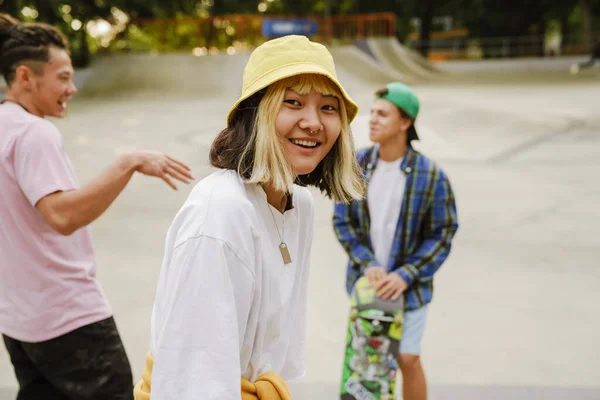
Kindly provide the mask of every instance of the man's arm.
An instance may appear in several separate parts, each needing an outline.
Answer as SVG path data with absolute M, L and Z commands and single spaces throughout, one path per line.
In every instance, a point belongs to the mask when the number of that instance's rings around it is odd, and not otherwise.
M 334 208 L 333 223 L 335 233 L 338 240 L 343 247 L 353 263 L 360 266 L 361 274 L 367 268 L 371 266 L 378 266 L 374 253 L 369 244 L 368 238 L 369 232 L 360 232 L 360 228 L 355 210 L 357 203 L 353 202 L 349 204 L 336 203 Z
M 47 195 L 39 200 L 36 205 L 46 221 L 53 229 L 63 235 L 70 235 L 75 231 L 89 224 L 103 214 L 116 198 L 124 189 L 136 171 L 147 175 L 161 178 L 174 189 L 177 189 L 171 178 L 187 183 L 193 178 L 190 173 L 190 169 L 184 164 L 161 153 L 142 151 L 137 151 L 122 156 L 83 188 L 69 191 L 60 191 Z
M 434 193 L 433 203 L 425 220 L 423 231 L 426 235 L 423 242 L 416 252 L 406 257 L 405 265 L 395 270 L 410 287 L 417 280 L 430 280 L 446 259 L 450 252 L 452 239 L 458 228 L 458 221 L 454 195 L 448 178 L 440 170 L 440 175 L 437 181 Z

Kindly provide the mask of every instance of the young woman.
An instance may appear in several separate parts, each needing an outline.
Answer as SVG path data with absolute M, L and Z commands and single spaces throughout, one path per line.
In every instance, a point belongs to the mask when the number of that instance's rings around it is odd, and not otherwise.
M 167 233 L 165 253 L 152 315 L 150 351 L 142 381 L 135 387 L 136 399 L 148 399 L 151 391 L 152 400 L 191 400 L 291 399 L 285 381 L 299 379 L 304 373 L 304 347 L 305 343 L 308 277 L 313 231 L 313 200 L 307 186 L 316 186 L 336 201 L 347 202 L 361 198 L 365 188 L 357 165 L 349 124 L 357 112 L 357 107 L 338 82 L 332 57 L 325 47 L 302 36 L 288 36 L 267 42 L 254 51 L 244 71 L 243 93 L 228 115 L 227 126 L 214 141 L 210 155 L 211 164 L 220 169 L 197 184 Z

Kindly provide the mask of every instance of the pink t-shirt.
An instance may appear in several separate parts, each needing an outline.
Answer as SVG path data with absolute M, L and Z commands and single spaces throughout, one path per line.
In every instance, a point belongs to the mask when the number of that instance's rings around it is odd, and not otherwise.
M 0 332 L 19 341 L 38 342 L 55 338 L 81 327 L 110 317 L 112 312 L 96 279 L 96 263 L 89 228 L 81 228 L 69 236 L 63 236 L 52 229 L 35 206 L 40 199 L 51 193 L 76 189 L 77 185 L 71 164 L 64 151 L 61 134 L 52 123 L 29 113 L 18 105 L 11 103 L 0 104 Z

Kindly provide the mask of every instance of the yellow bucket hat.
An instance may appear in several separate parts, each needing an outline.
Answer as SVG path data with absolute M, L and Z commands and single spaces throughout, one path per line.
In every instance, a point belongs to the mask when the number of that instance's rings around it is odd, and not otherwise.
M 353 120 L 358 111 L 358 107 L 342 87 L 338 80 L 333 59 L 326 47 L 318 43 L 310 41 L 307 37 L 298 35 L 290 35 L 265 42 L 254 50 L 244 70 L 241 96 L 230 110 L 226 121 L 230 124 L 239 104 L 244 100 L 275 82 L 293 76 L 303 74 L 319 74 L 328 77 L 339 89 L 345 103 L 349 123 Z

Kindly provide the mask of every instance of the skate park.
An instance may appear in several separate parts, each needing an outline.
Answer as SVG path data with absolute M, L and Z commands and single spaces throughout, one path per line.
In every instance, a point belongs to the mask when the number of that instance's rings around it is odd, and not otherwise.
M 600 97 L 600 70 L 590 70 L 571 77 L 568 66 L 583 57 L 438 63 L 432 66 L 393 39 L 373 39 L 360 44 L 331 48 L 342 84 L 361 108 L 352 128 L 357 147 L 368 146 L 368 114 L 374 91 L 391 81 L 401 80 L 414 86 L 423 106 L 416 125 L 422 140 L 414 146 L 440 164 L 450 177 L 456 195 L 460 226 L 450 258 L 436 277 L 436 293 L 430 309 L 422 356 L 433 399 L 600 399 L 600 348 L 597 291 L 600 275 L 596 267 L 600 251 L 595 227 L 600 219 L 597 173 L 600 168 L 600 117 L 597 104 Z M 213 171 L 208 164 L 208 151 L 215 135 L 224 127 L 226 113 L 240 92 L 242 72 L 249 53 L 196 57 L 188 53 L 167 54 L 125 54 L 101 58 L 77 76 L 80 92 L 70 105 L 69 117 L 55 122 L 65 137 L 65 146 L 83 185 L 119 154 L 137 147 L 163 151 L 190 164 L 197 181 Z M 192 187 L 180 185 L 176 193 L 160 181 L 137 177 L 105 215 L 92 225 L 98 264 L 98 274 L 117 321 L 136 379 L 140 377 L 148 346 L 150 316 L 167 228 Z M 315 190 L 315 235 L 311 267 L 306 377 L 290 384 L 295 399 L 335 399 L 338 393 L 349 303 L 344 287 L 346 257 L 331 229 L 332 203 Z M 17 385 L 4 348 L 0 350 L 0 400 L 14 398 Z

